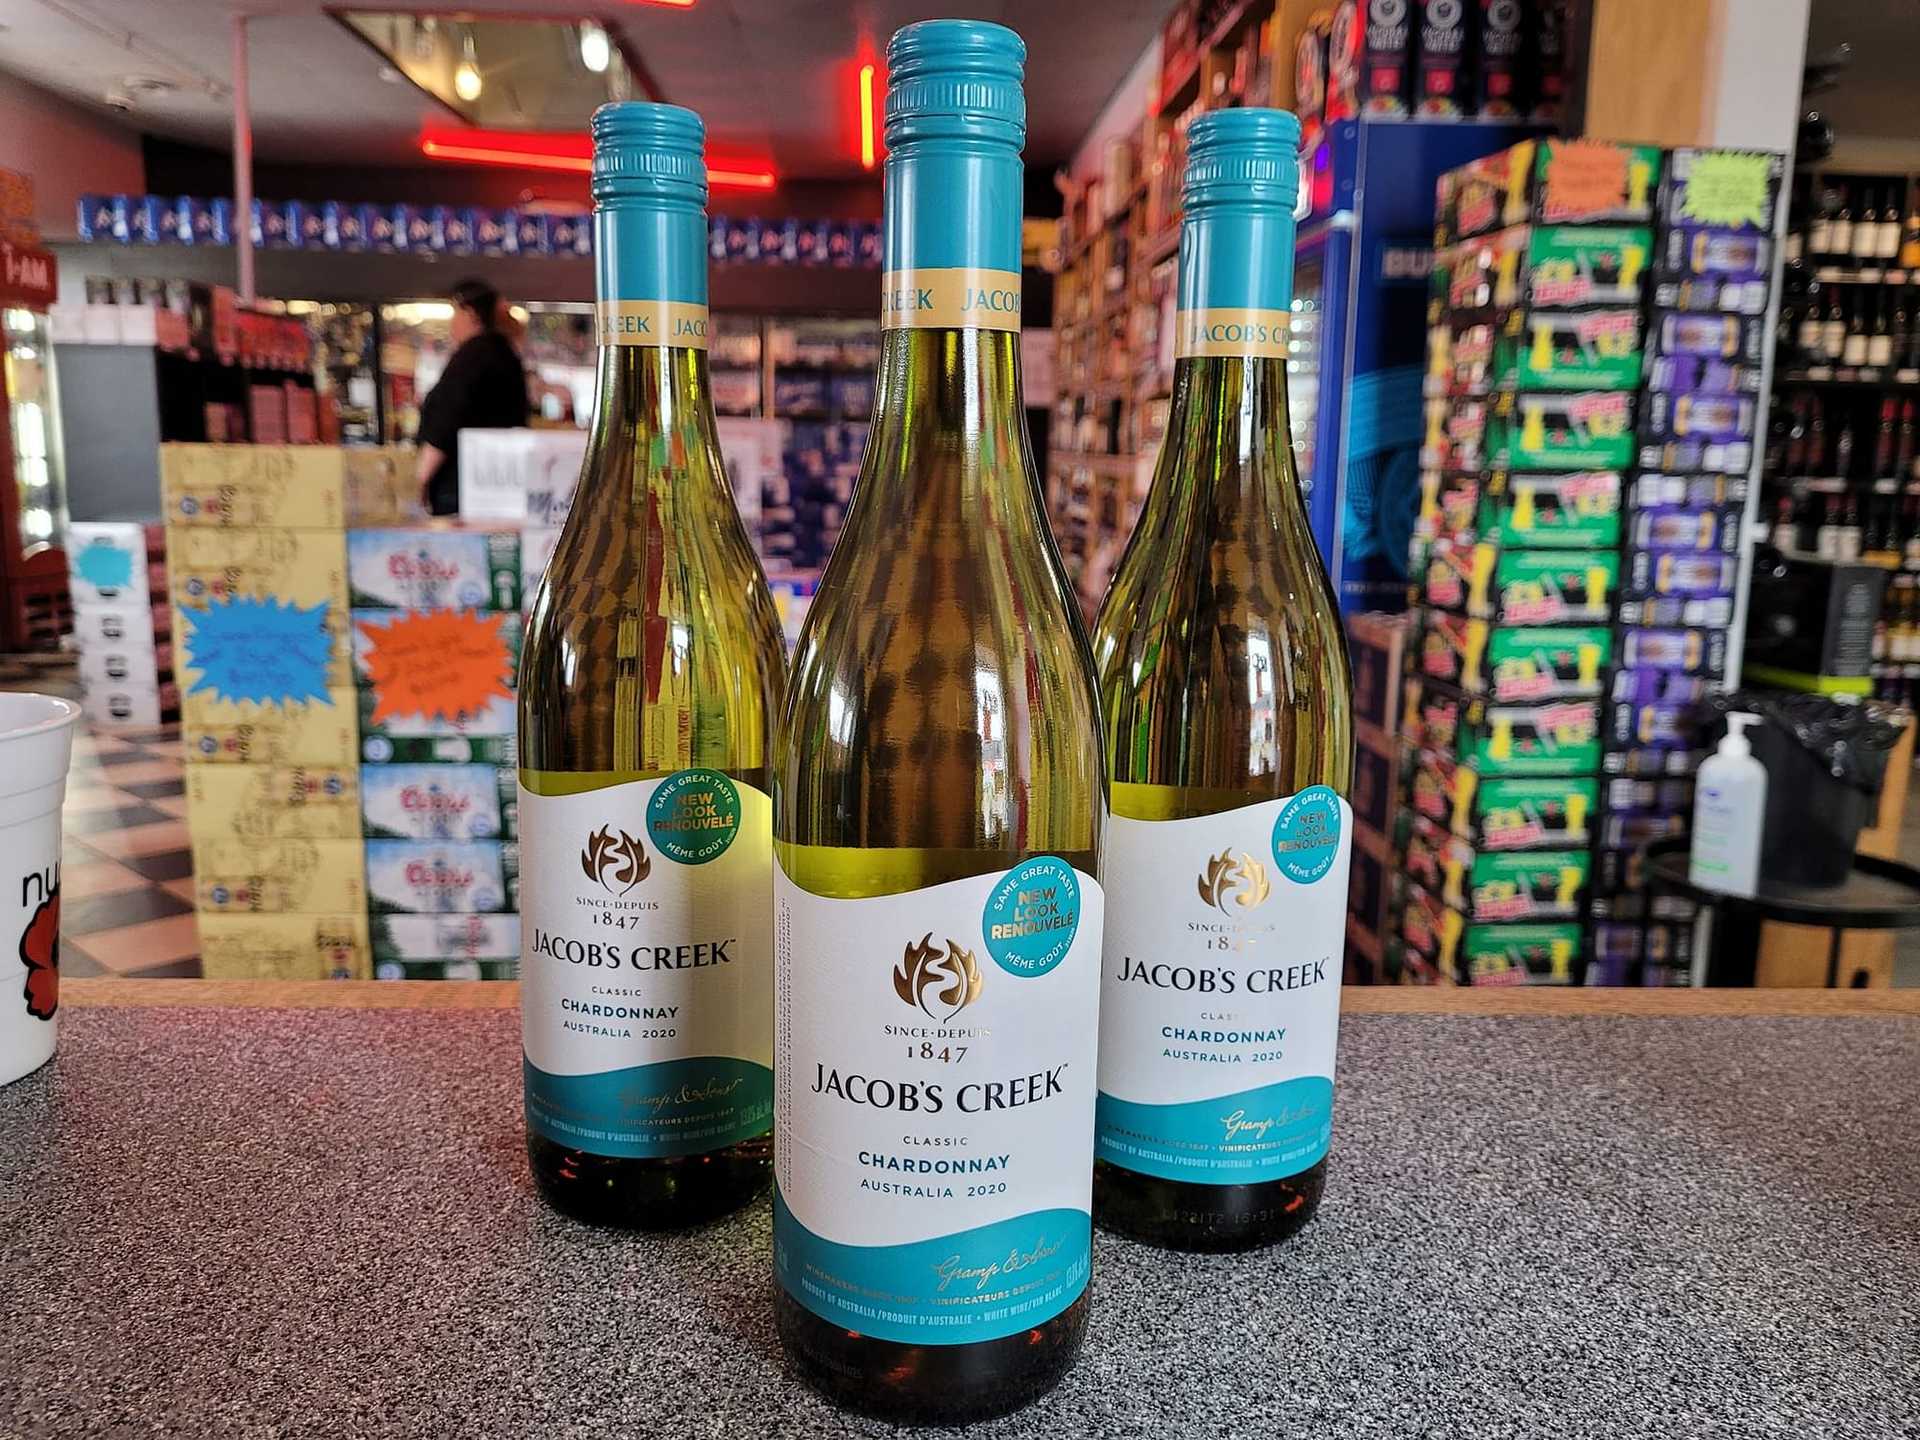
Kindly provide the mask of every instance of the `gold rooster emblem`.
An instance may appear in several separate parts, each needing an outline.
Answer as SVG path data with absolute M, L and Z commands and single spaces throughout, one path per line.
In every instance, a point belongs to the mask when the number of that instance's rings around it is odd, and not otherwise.
M 616 835 L 604 824 L 598 831 L 591 834 L 581 856 L 583 868 L 586 875 L 616 897 L 624 895 L 649 876 L 651 864 L 640 841 L 620 829 Z
M 893 973 L 895 990 L 903 1001 L 918 1008 L 938 1022 L 945 1022 L 980 996 L 983 981 L 975 956 L 949 939 L 944 953 L 932 943 L 930 931 L 920 942 L 906 945 L 903 960 Z
M 1253 909 L 1269 898 L 1271 887 L 1264 866 L 1243 851 L 1236 862 L 1232 850 L 1223 850 L 1219 855 L 1210 857 L 1198 881 L 1198 891 L 1203 901 L 1225 913 L 1230 913 L 1229 902 L 1243 909 Z

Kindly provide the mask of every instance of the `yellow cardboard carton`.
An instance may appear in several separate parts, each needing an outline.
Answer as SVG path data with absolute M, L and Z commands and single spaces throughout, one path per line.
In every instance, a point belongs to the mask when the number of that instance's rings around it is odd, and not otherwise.
M 365 910 L 366 892 L 362 841 L 356 839 L 288 839 L 253 841 L 224 836 L 206 836 L 192 829 L 196 907 L 202 912 L 286 914 Z
M 191 766 L 185 777 L 189 827 L 194 836 L 215 839 L 349 839 L 360 834 L 359 771 L 353 766 L 341 767 L 235 764 Z
M 202 913 L 197 918 L 204 977 L 211 979 L 365 979 L 370 977 L 368 931 L 363 913 L 257 915 Z

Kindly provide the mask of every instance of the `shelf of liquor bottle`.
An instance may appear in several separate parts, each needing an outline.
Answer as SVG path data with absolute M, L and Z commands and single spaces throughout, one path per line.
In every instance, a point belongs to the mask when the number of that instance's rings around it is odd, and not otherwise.
M 1843 267 L 1822 265 L 1811 268 L 1812 277 L 1822 284 L 1858 284 L 1882 286 L 1899 286 L 1911 283 L 1920 285 L 1920 269 L 1906 266 L 1881 267 L 1873 266 Z
M 1781 371 L 1775 376 L 1776 384 L 1814 388 L 1851 389 L 1883 391 L 1920 390 L 1920 368 L 1891 369 L 1866 367 L 1826 366 L 1811 366 L 1799 369 Z

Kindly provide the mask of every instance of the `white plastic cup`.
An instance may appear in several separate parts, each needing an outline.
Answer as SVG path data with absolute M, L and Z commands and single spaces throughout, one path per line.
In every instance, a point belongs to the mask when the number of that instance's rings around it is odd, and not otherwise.
M 0 1086 L 30 1074 L 52 1058 L 57 1038 L 59 901 L 62 836 L 61 815 L 78 707 L 64 699 L 28 693 L 0 693 Z

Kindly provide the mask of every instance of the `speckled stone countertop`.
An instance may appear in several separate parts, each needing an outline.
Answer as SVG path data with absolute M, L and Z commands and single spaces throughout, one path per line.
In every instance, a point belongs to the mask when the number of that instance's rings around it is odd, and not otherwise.
M 1424 1440 L 1798 1437 L 1879 1440 L 1920 1435 L 1920 1020 L 1889 1018 L 1512 1018 L 1357 1014 L 1343 1023 L 1334 1162 L 1321 1217 L 1289 1247 L 1246 1256 L 1182 1257 L 1100 1237 L 1089 1345 L 1064 1385 L 1030 1409 L 968 1433 L 996 1437 L 1366 1436 Z M 546 1212 L 533 1194 L 521 1147 L 517 1015 L 510 1011 L 164 1009 L 66 1009 L 61 1054 L 51 1068 L 0 1093 L 0 1436 L 869 1436 L 893 1431 L 834 1412 L 785 1371 L 770 1318 L 767 1204 L 692 1236 L 660 1241 L 592 1230 Z

